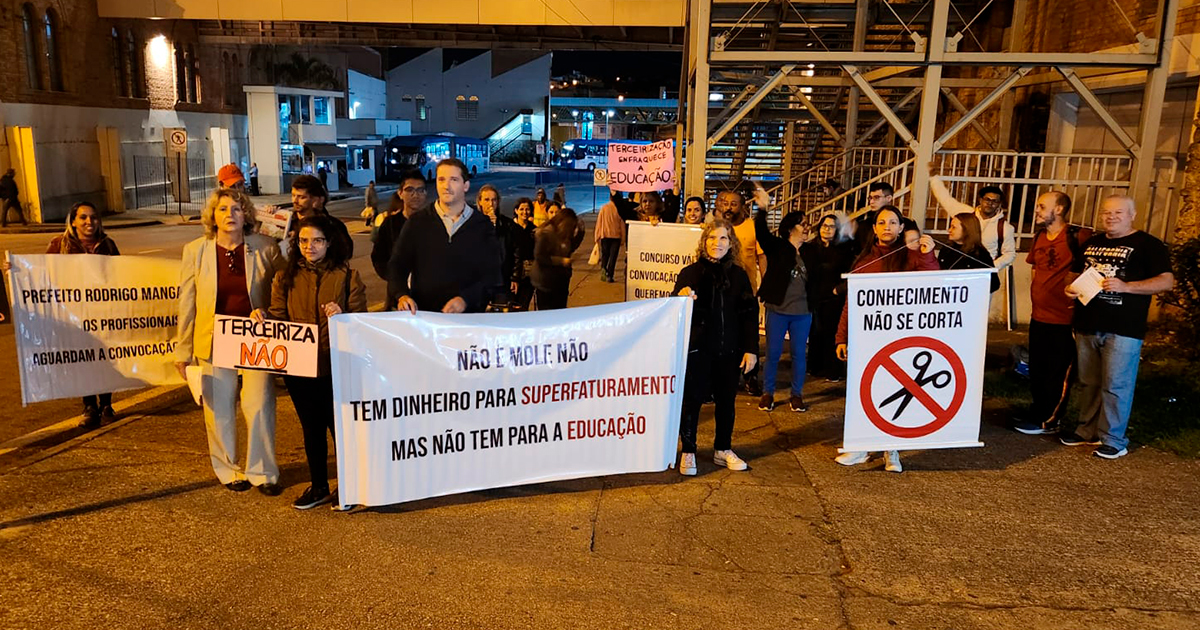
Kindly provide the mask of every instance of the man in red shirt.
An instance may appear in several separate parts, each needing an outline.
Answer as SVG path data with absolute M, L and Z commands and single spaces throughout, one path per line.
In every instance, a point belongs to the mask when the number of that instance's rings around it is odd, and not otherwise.
M 1032 301 L 1032 314 L 1029 331 L 1029 370 L 1032 404 L 1026 416 L 1016 420 L 1014 428 L 1021 433 L 1032 435 L 1058 432 L 1060 420 L 1066 409 L 1076 356 L 1076 346 L 1072 330 L 1074 300 L 1064 294 L 1064 289 L 1076 276 L 1071 270 L 1074 261 L 1082 255 L 1082 243 L 1092 236 L 1092 230 L 1068 224 L 1064 218 L 1071 208 L 1071 197 L 1059 191 L 1051 191 L 1039 196 L 1035 209 L 1035 220 L 1038 228 L 1026 260 L 1032 267 L 1031 297 Z

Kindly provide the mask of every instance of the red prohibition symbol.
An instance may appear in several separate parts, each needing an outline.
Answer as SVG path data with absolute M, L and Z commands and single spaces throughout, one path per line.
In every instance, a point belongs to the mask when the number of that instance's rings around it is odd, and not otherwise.
M 892 342 L 879 350 L 866 366 L 860 386 L 860 400 L 867 417 L 876 428 L 891 436 L 909 439 L 924 437 L 941 429 L 956 415 L 966 396 L 966 374 L 962 361 L 950 346 L 939 340 L 927 337 L 911 337 Z M 884 418 L 871 396 L 873 380 L 881 369 L 885 370 L 899 382 L 902 388 L 897 394 L 885 400 L 884 404 L 896 397 L 903 396 L 897 414 L 911 399 L 915 399 L 933 415 L 934 419 L 925 425 L 913 427 L 901 427 Z M 919 368 L 918 378 L 914 379 L 894 359 L 895 353 L 910 348 L 918 348 L 939 354 L 947 360 L 953 373 L 953 396 L 948 408 L 942 408 L 925 389 L 925 385 L 932 384 L 936 387 L 945 387 L 945 383 L 938 385 L 937 376 L 949 374 L 941 372 L 930 377 L 922 377 L 929 364 L 928 360 L 923 367 L 914 362 L 914 366 Z

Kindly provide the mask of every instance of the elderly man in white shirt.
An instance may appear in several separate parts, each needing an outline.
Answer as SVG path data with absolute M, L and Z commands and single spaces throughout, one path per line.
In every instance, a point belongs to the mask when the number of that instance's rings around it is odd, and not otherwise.
M 939 176 L 931 176 L 929 188 L 941 206 L 947 210 L 951 217 L 960 213 L 974 213 L 980 221 L 982 243 L 994 259 L 996 270 L 1002 270 L 1012 264 L 1016 257 L 1014 225 L 1006 221 L 1004 212 L 1005 196 L 1001 189 L 995 186 L 985 186 L 979 190 L 977 206 L 973 207 L 957 200 L 952 196 Z

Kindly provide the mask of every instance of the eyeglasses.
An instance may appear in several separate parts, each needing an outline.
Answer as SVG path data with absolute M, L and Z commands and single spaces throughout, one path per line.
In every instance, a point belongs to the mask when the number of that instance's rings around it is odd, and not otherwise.
M 1003 202 L 1002 198 L 998 197 L 981 197 L 980 200 L 981 202 L 986 203 L 993 205 L 998 205 Z
M 423 187 L 418 188 L 414 187 L 406 187 L 402 189 L 402 192 L 409 194 L 425 194 L 427 190 Z

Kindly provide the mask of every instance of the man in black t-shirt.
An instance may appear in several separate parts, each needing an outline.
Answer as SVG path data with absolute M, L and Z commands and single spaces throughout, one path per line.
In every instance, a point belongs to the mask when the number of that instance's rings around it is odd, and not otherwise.
M 1076 259 L 1074 271 L 1081 272 L 1090 267 L 1096 268 L 1104 278 L 1101 291 L 1086 304 L 1076 305 L 1073 319 L 1076 341 L 1081 410 L 1080 423 L 1074 433 L 1060 438 L 1067 446 L 1099 445 L 1093 454 L 1104 459 L 1116 459 L 1127 454 L 1126 429 L 1129 421 L 1139 361 L 1152 296 L 1171 289 L 1174 283 L 1168 250 L 1163 242 L 1146 233 L 1132 228 L 1136 212 L 1130 197 L 1114 196 L 1103 200 L 1100 216 L 1104 233 L 1084 242 L 1082 260 Z M 1072 299 L 1081 297 L 1072 285 L 1065 291 Z

